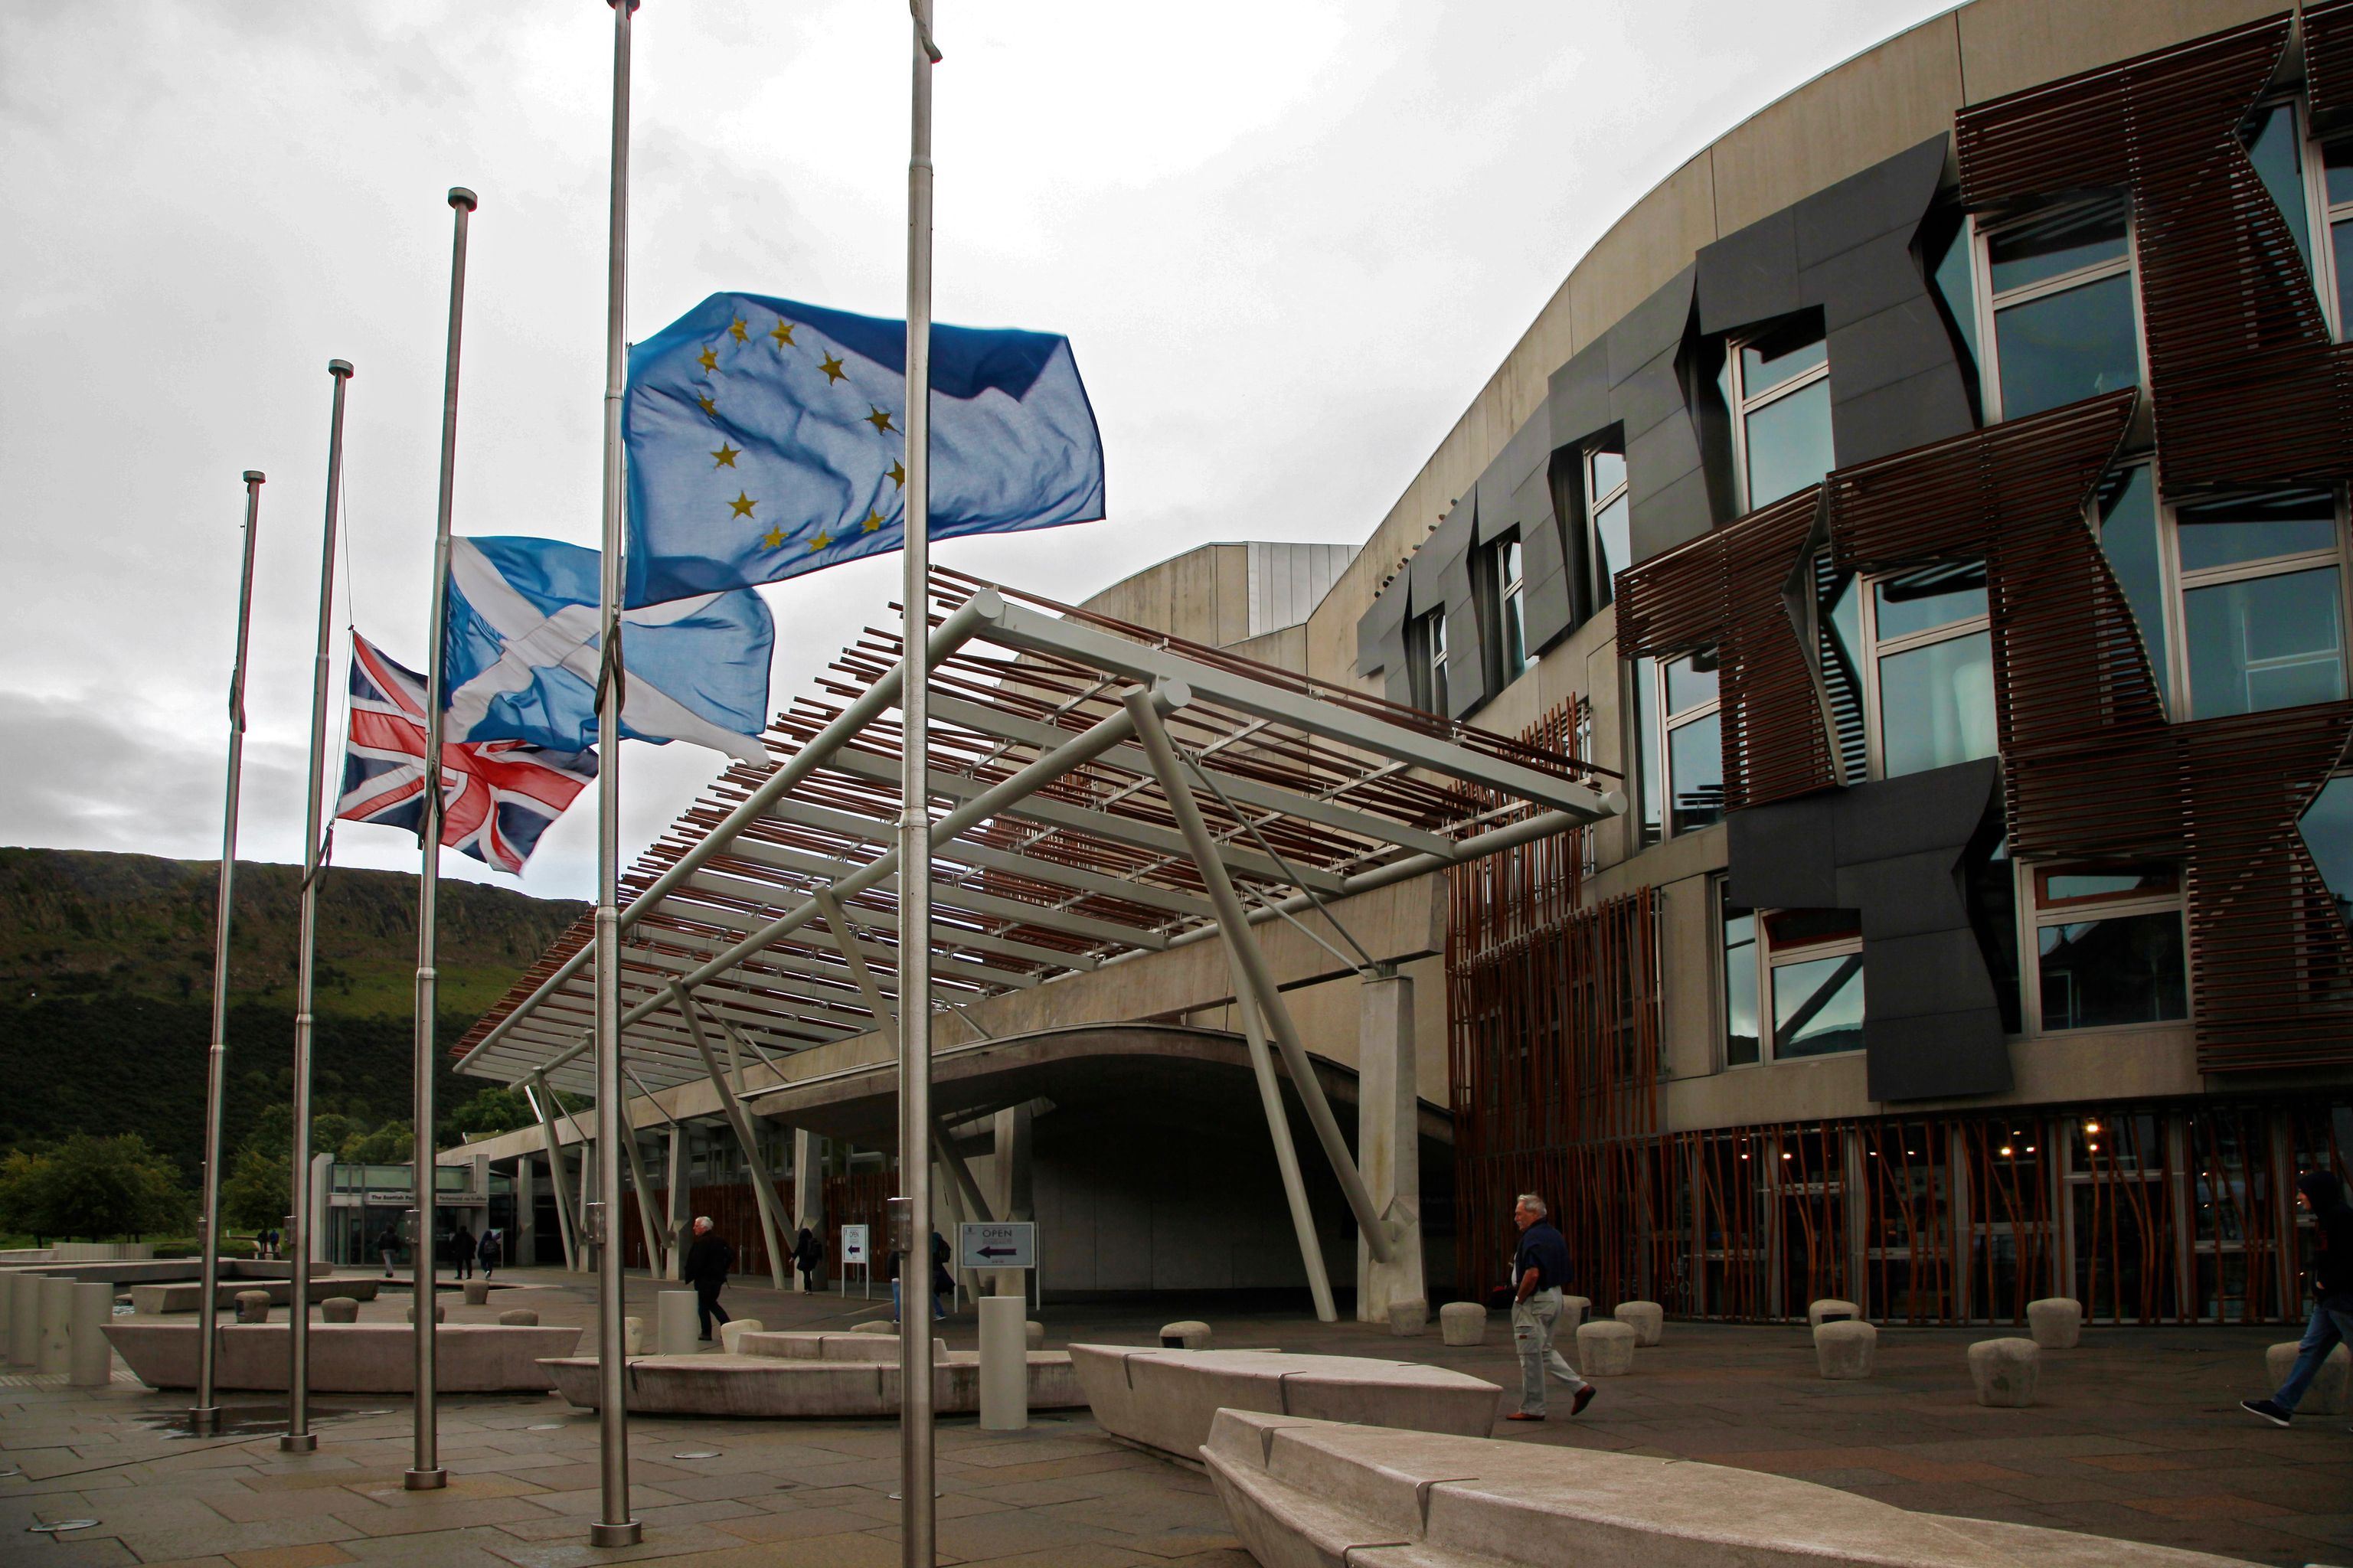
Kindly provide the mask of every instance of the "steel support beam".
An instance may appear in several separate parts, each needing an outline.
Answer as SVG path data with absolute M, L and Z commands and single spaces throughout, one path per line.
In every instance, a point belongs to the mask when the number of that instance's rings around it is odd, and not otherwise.
M 546 1108 L 555 1101 L 543 1073 L 532 1074 L 532 1087 L 536 1092 L 526 1092 L 543 1131 L 544 1146 L 548 1158 L 566 1271 L 577 1268 L 579 1254 L 574 1229 L 570 1185 L 555 1124 Z
M 767 1167 L 759 1152 L 756 1137 L 744 1110 L 728 1084 L 691 1000 L 681 986 L 673 984 L 671 997 L 689 1026 L 723 1112 L 737 1139 L 748 1166 L 763 1227 L 774 1288 L 781 1291 L 787 1288 L 787 1262 L 779 1238 L 784 1221 Z

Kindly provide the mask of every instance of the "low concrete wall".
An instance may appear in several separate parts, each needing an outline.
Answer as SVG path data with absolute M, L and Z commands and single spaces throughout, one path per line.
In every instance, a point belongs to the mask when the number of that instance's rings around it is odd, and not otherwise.
M 157 1284 L 134 1284 L 129 1292 L 133 1311 L 143 1316 L 197 1311 L 202 1299 L 201 1280 Z M 220 1282 L 216 1289 L 216 1307 L 225 1310 L 234 1309 L 236 1296 L 251 1290 L 266 1293 L 274 1308 L 287 1308 L 293 1299 L 291 1279 L 246 1278 Z M 364 1301 L 375 1300 L 382 1282 L 378 1278 L 365 1276 L 314 1278 L 309 1283 L 309 1301 L 313 1304 L 338 1296 Z
M 444 1393 L 544 1391 L 554 1386 L 542 1363 L 576 1350 L 583 1331 L 576 1327 L 530 1327 L 485 1324 L 444 1324 L 436 1333 L 436 1388 Z M 404 1323 L 313 1324 L 308 1333 L 311 1389 L 315 1393 L 396 1394 L 414 1392 L 413 1330 Z M 194 1387 L 197 1373 L 198 1329 L 195 1322 L 146 1322 L 118 1319 L 105 1331 L 114 1348 L 142 1381 L 155 1388 Z M 284 1391 L 288 1385 L 287 1323 L 227 1324 L 217 1328 L 216 1387 L 234 1390 Z
M 898 1415 L 902 1377 L 897 1363 L 766 1354 L 700 1354 L 631 1358 L 626 1367 L 627 1405 L 634 1413 L 765 1419 L 889 1417 Z M 1076 1408 L 1085 1404 L 1066 1352 L 1028 1352 L 1029 1403 L 1031 1409 Z M 980 1406 L 977 1354 L 957 1351 L 934 1367 L 934 1403 L 939 1414 L 975 1414 Z M 598 1408 L 597 1362 L 593 1356 L 575 1356 L 542 1363 L 565 1400 L 586 1410 Z M 780 1335 L 746 1335 L 746 1340 L 784 1338 Z M 895 1341 L 876 1342 L 895 1350 Z
M 902 1343 L 898 1336 L 847 1332 L 761 1331 L 742 1335 L 738 1348 L 741 1354 L 783 1359 L 898 1365 Z M 934 1337 L 933 1344 L 935 1362 L 945 1363 L 966 1352 L 951 1352 L 944 1341 Z
M 1219 1411 L 1202 1455 L 1238 1537 L 1263 1568 L 1305 1568 L 1343 1563 L 1436 1568 L 1498 1568 L 1560 1564 L 1641 1564 L 1642 1568 L 2014 1568 L 2027 1562 L 2056 1568 L 2225 1568 L 2238 1560 L 2061 1531 L 1914 1512 L 1833 1489 L 1763 1472 L 1539 1445 L 1309 1421 L 1229 1409 Z
M 1196 1459 L 1220 1410 L 1231 1409 L 1483 1437 L 1493 1427 L 1503 1397 L 1501 1387 L 1466 1374 L 1416 1363 L 1264 1351 L 1193 1351 L 1075 1344 L 1069 1349 L 1074 1371 L 1099 1425 L 1113 1436 L 1191 1461 Z

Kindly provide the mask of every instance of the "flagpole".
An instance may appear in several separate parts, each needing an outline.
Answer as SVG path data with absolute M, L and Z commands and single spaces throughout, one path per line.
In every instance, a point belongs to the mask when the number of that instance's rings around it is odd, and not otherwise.
M 589 1237 L 596 1245 L 601 1517 L 590 1526 L 590 1544 L 600 1547 L 633 1546 L 642 1539 L 641 1524 L 630 1516 L 628 1461 L 622 1250 L 611 1217 L 619 1186 L 620 1138 L 635 1134 L 623 1123 L 617 889 L 619 851 L 619 713 L 623 703 L 621 644 L 623 460 L 622 421 L 626 371 L 627 207 L 631 18 L 638 0 L 610 0 L 615 15 L 608 247 L 608 286 L 601 531 L 600 643 L 602 654 L 597 699 L 597 906 L 595 929 L 596 1202 L 589 1208 Z
M 288 1243 L 291 1265 L 289 1334 L 289 1421 L 279 1445 L 282 1452 L 314 1452 L 317 1437 L 309 1430 L 307 1352 L 309 1309 L 311 1210 L 308 1176 L 311 1120 L 315 929 L 323 825 L 322 773 L 327 741 L 334 551 L 338 521 L 346 384 L 354 372 L 350 362 L 335 358 L 327 364 L 333 385 L 323 531 L 307 800 L 304 874 L 300 894 L 298 984 L 294 1044 Z
M 454 222 L 436 534 L 432 570 L 427 676 L 425 706 L 425 780 L 421 798 L 418 949 L 415 1002 L 412 1309 L 414 1353 L 413 1462 L 403 1479 L 406 1490 L 435 1490 L 447 1485 L 447 1471 L 438 1464 L 435 1308 L 436 1181 L 433 1069 L 436 1063 L 438 876 L 443 815 L 442 760 L 444 657 L 465 272 L 470 216 L 479 204 L 473 191 L 455 186 L 448 194 Z
M 932 37 L 932 0 L 910 0 L 913 26 L 908 230 L 904 524 L 902 740 L 899 898 L 899 1166 L 903 1247 L 900 1257 L 902 1435 L 902 1556 L 905 1568 L 934 1568 L 935 1562 L 934 1436 L 932 1275 L 929 819 L 928 811 L 928 426 L 933 204 L 932 68 L 940 56 Z
M 228 699 L 229 723 L 222 853 L 217 883 L 211 1040 L 208 1052 L 203 1173 L 196 1238 L 200 1258 L 197 1403 L 190 1410 L 192 1430 L 199 1436 L 216 1431 L 220 1412 L 216 1397 L 216 1306 L 219 1249 L 217 1229 L 221 1173 L 230 929 L 245 716 L 243 700 L 260 488 L 266 478 L 260 470 L 246 470 L 247 510 L 235 654 Z

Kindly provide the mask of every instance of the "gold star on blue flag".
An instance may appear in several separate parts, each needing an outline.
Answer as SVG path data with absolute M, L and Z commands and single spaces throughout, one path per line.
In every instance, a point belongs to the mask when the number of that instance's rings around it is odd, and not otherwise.
M 904 324 L 759 296 L 723 292 L 631 349 L 624 427 L 629 466 L 627 605 L 633 607 L 773 581 L 899 548 L 902 541 L 905 443 Z M 1103 458 L 1098 430 L 1067 338 L 1049 333 L 935 325 L 932 331 L 931 536 L 1027 531 L 1104 516 Z M 723 379 L 724 401 L 711 395 Z

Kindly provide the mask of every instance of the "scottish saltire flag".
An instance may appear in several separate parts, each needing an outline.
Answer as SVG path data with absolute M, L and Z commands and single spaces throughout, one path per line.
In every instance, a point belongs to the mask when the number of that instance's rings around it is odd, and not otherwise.
M 905 444 L 904 324 L 748 294 L 718 293 L 631 351 L 624 426 L 629 468 L 626 604 L 638 605 L 782 579 L 901 547 Z M 1067 339 L 1048 333 L 934 325 L 932 331 L 931 536 L 1037 530 L 1104 516 L 1103 460 L 1099 433 Z
M 517 740 L 563 752 L 593 747 L 596 732 L 595 698 L 599 662 L 599 551 L 533 537 L 453 539 L 443 676 L 449 736 L 465 741 Z M 757 737 L 765 725 L 774 621 L 757 593 L 746 589 L 680 598 L 624 613 L 621 640 L 626 669 L 620 734 L 656 742 L 682 739 L 749 762 L 767 761 Z
M 444 740 L 441 766 L 444 800 L 442 842 L 504 871 L 519 873 L 543 833 L 596 774 L 596 756 L 590 751 L 565 753 L 508 740 L 468 744 Z M 387 658 L 364 638 L 353 634 L 350 678 L 350 722 L 343 787 L 334 816 L 419 831 L 423 821 L 425 678 Z

